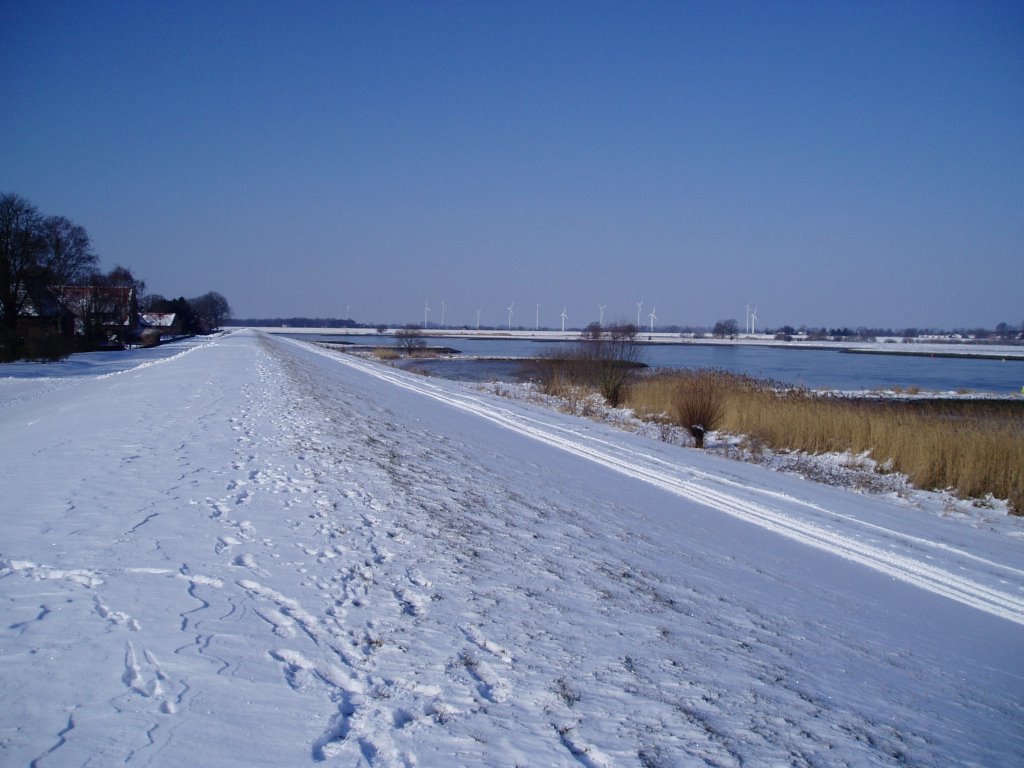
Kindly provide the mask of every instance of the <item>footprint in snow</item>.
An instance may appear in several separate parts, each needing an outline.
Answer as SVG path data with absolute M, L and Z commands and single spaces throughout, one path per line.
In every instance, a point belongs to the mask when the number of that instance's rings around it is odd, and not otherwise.
M 491 654 L 506 664 L 512 664 L 512 655 L 507 649 L 485 637 L 482 633 L 479 628 L 473 625 L 465 625 L 460 628 L 468 640 L 481 649 Z
M 99 616 L 114 625 L 126 626 L 130 631 L 138 631 L 141 627 L 138 621 L 123 612 L 113 610 L 108 606 L 102 603 L 98 597 L 94 597 L 94 604 L 96 612 Z
M 400 604 L 404 613 L 410 616 L 418 618 L 423 616 L 426 612 L 426 606 L 430 599 L 404 588 L 400 588 L 393 591 Z
M 134 693 L 159 702 L 159 710 L 165 714 L 175 714 L 179 709 L 183 696 L 188 689 L 187 685 L 182 684 L 177 695 L 169 693 L 167 689 L 173 684 L 154 654 L 147 649 L 143 649 L 143 659 L 139 660 L 132 642 L 127 642 L 124 660 L 124 672 L 121 679 L 129 694 Z
M 246 568 L 255 575 L 266 576 L 270 574 L 267 570 L 259 566 L 251 554 L 247 553 L 243 553 L 235 557 L 232 562 L 233 566 Z
M 241 542 L 233 537 L 229 536 L 223 536 L 218 538 L 217 543 L 215 546 L 215 554 L 221 554 L 229 550 L 233 547 L 236 546 Z
M 414 585 L 421 588 L 428 589 L 432 587 L 432 582 L 425 577 L 418 569 L 409 569 L 407 572 L 407 576 L 410 582 Z
M 498 675 L 489 664 L 477 658 L 471 653 L 467 651 L 460 654 L 460 661 L 477 684 L 477 689 L 481 697 L 493 703 L 501 703 L 507 700 L 510 694 L 510 686 L 508 681 Z

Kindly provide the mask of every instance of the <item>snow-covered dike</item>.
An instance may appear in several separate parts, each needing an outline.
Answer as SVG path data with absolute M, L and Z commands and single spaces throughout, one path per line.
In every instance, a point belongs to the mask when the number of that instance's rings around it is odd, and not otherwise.
M 582 765 L 1024 765 L 1024 544 L 1017 538 L 921 513 L 889 499 L 860 495 L 664 444 L 448 382 L 419 377 L 282 338 L 241 331 L 125 373 L 0 382 L 0 764 L 15 766 Z

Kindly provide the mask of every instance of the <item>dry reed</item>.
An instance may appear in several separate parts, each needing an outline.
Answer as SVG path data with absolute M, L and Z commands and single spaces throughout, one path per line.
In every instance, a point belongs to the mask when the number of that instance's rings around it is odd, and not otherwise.
M 927 489 L 951 489 L 963 498 L 981 498 L 989 494 L 1009 501 L 1012 514 L 1024 515 L 1024 408 L 1015 402 L 957 401 L 878 401 L 823 396 L 800 390 L 787 390 L 770 383 L 718 371 L 664 372 L 635 381 L 623 402 L 640 416 L 676 423 L 688 429 L 692 423 L 680 417 L 677 406 L 680 389 L 699 380 L 705 388 L 711 387 L 721 409 L 718 428 L 727 432 L 746 435 L 774 449 L 813 453 L 836 452 L 867 453 L 881 468 L 905 474 L 916 486 Z

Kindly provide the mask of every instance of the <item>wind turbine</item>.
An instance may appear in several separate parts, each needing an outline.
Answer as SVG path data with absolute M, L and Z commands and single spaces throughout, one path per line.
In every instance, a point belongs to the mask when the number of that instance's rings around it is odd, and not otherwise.
M 563 334 L 565 331 L 565 322 L 567 318 L 567 314 L 566 313 L 567 307 L 564 307 L 562 312 L 560 316 L 562 321 L 561 329 Z
M 649 315 L 650 321 L 650 332 L 653 333 L 654 331 L 654 322 L 657 318 L 655 312 L 656 308 L 657 307 L 653 308 Z
M 427 327 L 427 314 L 431 311 L 429 305 L 425 300 L 424 311 L 424 323 L 423 325 L 425 330 Z
M 477 308 L 476 315 L 477 316 L 476 329 L 479 330 L 480 328 L 480 318 L 481 310 Z
M 642 301 L 637 302 L 637 328 L 641 328 L 640 319 L 641 315 L 641 311 L 643 303 Z
M 511 330 L 511 322 L 512 322 L 514 302 L 513 301 L 507 309 L 508 313 L 508 329 Z
M 445 317 L 446 301 L 442 300 L 441 304 L 442 308 L 441 323 L 442 330 L 445 326 Z
M 755 335 L 755 329 L 757 318 L 757 310 L 755 306 L 751 315 L 750 335 Z
M 751 333 L 750 326 L 750 312 L 751 308 L 749 304 L 746 307 L 745 333 Z
M 603 314 L 606 307 L 606 305 L 598 305 L 599 309 L 599 325 L 603 326 Z
M 540 305 L 536 303 L 536 330 L 540 331 L 539 330 L 539 313 Z

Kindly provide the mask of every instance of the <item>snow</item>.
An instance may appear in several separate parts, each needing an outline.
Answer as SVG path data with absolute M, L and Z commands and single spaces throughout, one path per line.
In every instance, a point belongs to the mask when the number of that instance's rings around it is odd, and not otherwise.
M 453 382 L 429 379 L 280 337 L 239 330 L 213 340 L 127 353 L 90 371 L 84 357 L 72 375 L 42 364 L 0 381 L 2 504 L 0 511 L 0 764 L 41 766 L 464 765 L 1020 765 L 1023 761 L 1024 550 L 1018 537 L 918 510 L 892 497 L 857 493 L 678 446 Z

